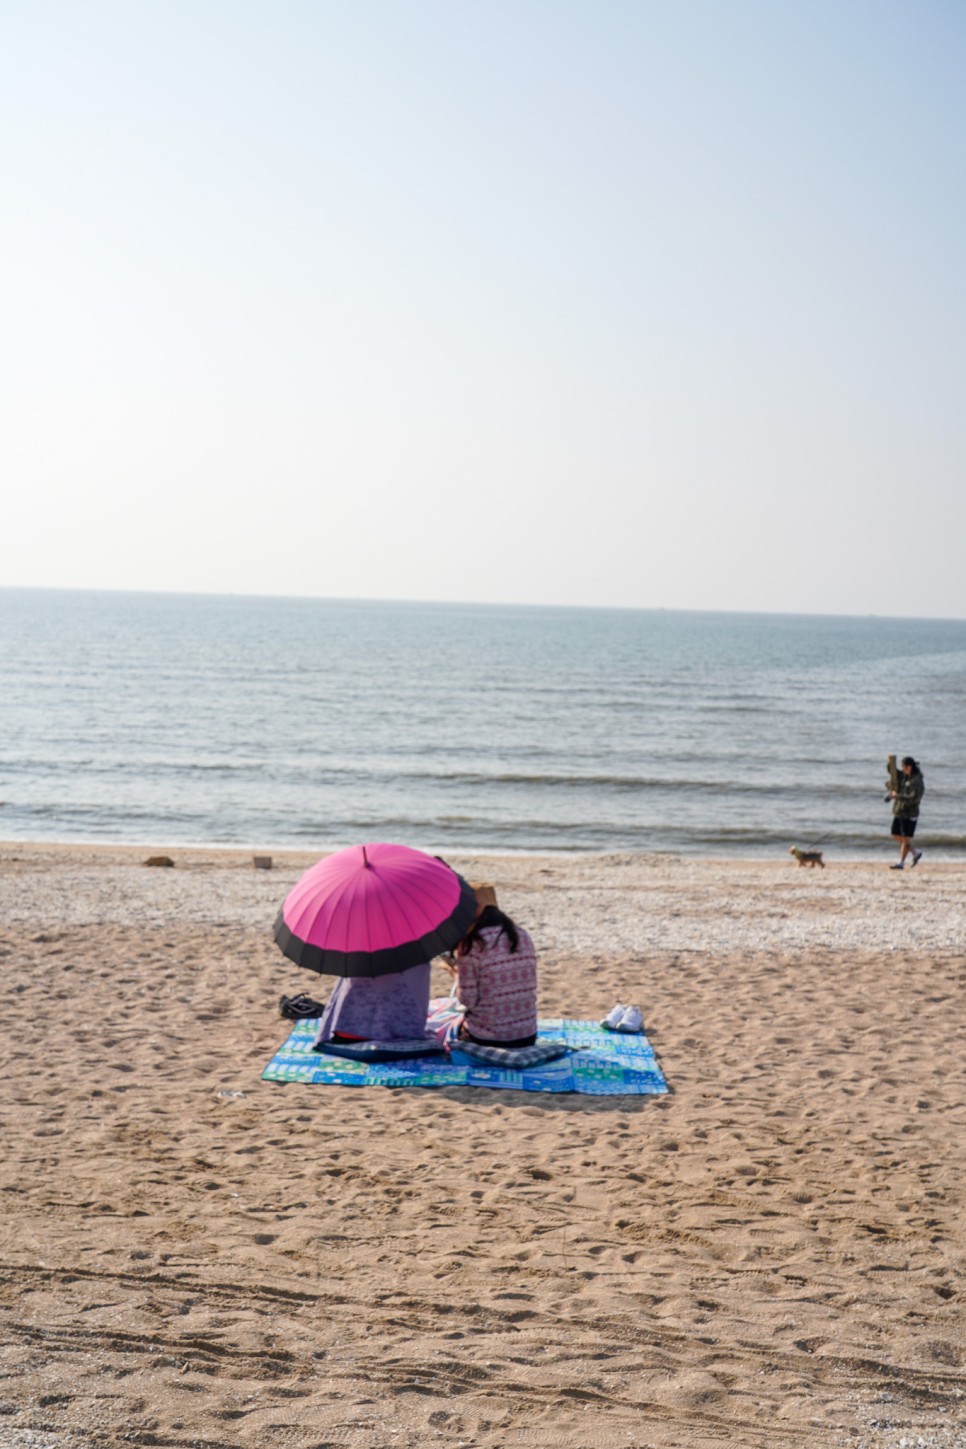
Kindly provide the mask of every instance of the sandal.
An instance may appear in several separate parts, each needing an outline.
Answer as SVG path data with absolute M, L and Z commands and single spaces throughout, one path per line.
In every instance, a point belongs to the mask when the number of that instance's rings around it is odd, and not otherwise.
M 293 1020 L 298 1020 L 321 1017 L 325 1009 L 323 1005 L 302 993 L 293 997 L 281 996 L 279 1003 L 279 1011 L 281 1016 Z

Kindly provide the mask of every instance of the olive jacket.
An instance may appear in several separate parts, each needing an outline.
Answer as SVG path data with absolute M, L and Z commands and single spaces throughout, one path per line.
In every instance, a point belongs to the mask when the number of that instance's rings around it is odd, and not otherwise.
M 893 816 L 916 820 L 919 812 L 919 806 L 925 790 L 924 780 L 921 773 L 907 776 L 897 768 L 895 757 L 890 757 L 887 766 L 889 775 L 888 790 L 897 792 L 892 803 Z

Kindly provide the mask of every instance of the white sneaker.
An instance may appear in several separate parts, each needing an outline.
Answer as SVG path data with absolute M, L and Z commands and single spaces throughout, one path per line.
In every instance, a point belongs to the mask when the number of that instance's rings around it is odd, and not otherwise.
M 641 1010 L 637 1005 L 628 1006 L 616 1027 L 618 1031 L 629 1033 L 640 1033 L 643 1029 L 643 1018 Z
M 618 1003 L 614 1007 L 601 1022 L 601 1026 L 609 1030 L 615 1030 L 619 1029 L 619 1024 L 628 1008 L 623 1003 Z

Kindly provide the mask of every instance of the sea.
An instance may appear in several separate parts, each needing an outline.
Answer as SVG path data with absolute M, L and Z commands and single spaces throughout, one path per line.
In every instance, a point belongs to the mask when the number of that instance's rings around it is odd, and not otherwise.
M 918 838 L 937 858 L 966 856 L 966 621 L 540 607 L 106 592 L 0 589 L 0 839 L 328 850 L 361 841 L 392 840 L 440 853 L 668 852 L 685 856 L 766 858 L 815 844 L 830 858 L 882 857 L 890 851 L 885 757 L 914 754 L 927 780 Z

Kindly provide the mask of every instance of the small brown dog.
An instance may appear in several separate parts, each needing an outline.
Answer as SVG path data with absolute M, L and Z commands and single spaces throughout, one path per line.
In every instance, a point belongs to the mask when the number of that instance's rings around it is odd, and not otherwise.
M 797 859 L 799 867 L 806 866 L 814 868 L 816 865 L 824 869 L 823 853 L 820 851 L 803 851 L 795 846 L 791 846 L 788 852 Z

